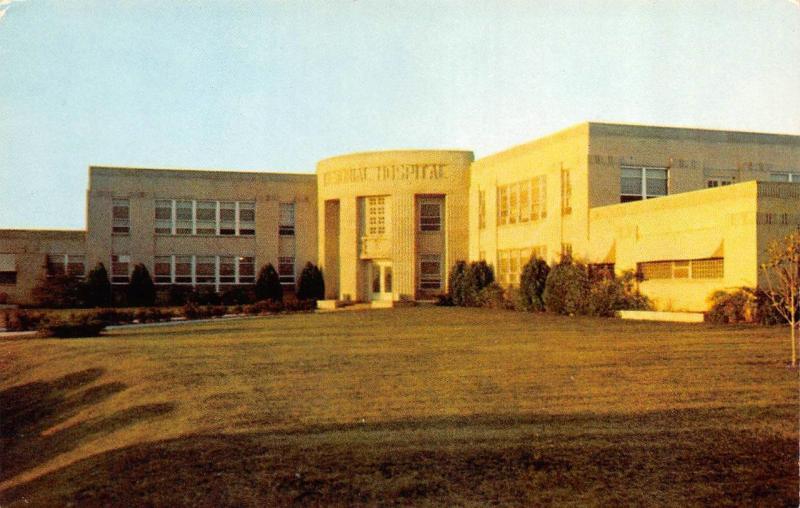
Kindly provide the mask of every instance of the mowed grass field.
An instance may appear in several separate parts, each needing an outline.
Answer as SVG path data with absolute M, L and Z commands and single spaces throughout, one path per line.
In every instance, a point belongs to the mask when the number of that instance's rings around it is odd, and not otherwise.
M 723 327 L 561 317 L 479 309 L 420 307 L 369 311 L 287 315 L 165 327 L 117 329 L 95 339 L 0 341 L 0 467 L 0 506 L 263 505 L 621 505 L 665 505 L 798 506 L 798 374 L 786 366 L 788 343 L 786 328 Z

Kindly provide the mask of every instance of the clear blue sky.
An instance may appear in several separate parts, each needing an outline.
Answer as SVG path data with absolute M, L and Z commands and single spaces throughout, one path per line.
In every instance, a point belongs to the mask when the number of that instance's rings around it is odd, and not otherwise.
M 790 0 L 600 1 L 322 1 L 314 2 L 222 1 L 0 0 L 0 228 L 26 227 L 84 228 L 87 167 L 92 164 L 313 172 L 317 160 L 346 152 L 396 148 L 465 148 L 483 156 L 585 120 L 597 120 L 800 134 L 800 5 Z

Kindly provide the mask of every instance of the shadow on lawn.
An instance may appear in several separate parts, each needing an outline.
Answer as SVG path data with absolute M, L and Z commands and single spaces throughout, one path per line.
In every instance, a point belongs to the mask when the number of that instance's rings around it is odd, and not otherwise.
M 173 409 L 172 404 L 155 404 L 132 407 L 103 418 L 97 418 L 76 424 L 52 433 L 46 433 L 47 429 L 65 421 L 87 407 L 97 404 L 126 388 L 125 383 L 111 382 L 85 388 L 102 377 L 103 369 L 93 368 L 75 372 L 51 381 L 40 381 L 12 387 L 0 392 L 0 481 L 7 480 L 26 470 L 39 465 L 56 456 L 76 448 L 87 438 L 107 434 L 141 420 L 167 413 Z
M 557 504 L 598 505 L 668 505 L 797 506 L 796 439 L 765 432 L 727 429 L 713 422 L 727 421 L 737 409 L 725 408 L 717 410 L 684 410 L 625 415 L 543 415 L 510 420 L 501 416 L 468 417 L 347 427 L 316 428 L 315 434 L 266 433 L 197 435 L 129 447 L 90 457 L 0 495 L 0 505 L 63 505 L 71 503 L 82 506 L 129 505 L 257 506 L 262 505 L 385 505 L 396 504 L 475 505 L 496 504 L 524 506 Z M 763 417 L 752 408 L 738 415 L 744 422 Z M 514 432 L 498 435 L 492 427 L 512 425 Z

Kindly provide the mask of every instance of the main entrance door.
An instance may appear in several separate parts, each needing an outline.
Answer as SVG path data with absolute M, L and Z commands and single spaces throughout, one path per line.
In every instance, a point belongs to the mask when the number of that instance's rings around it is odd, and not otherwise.
M 370 264 L 370 300 L 377 300 L 392 301 L 392 265 L 391 261 L 385 260 L 373 260 Z

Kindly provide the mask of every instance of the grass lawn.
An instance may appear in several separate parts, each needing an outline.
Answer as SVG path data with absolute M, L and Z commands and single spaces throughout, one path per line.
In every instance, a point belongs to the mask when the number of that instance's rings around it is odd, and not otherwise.
M 493 310 L 421 307 L 370 311 L 288 315 L 156 328 L 117 329 L 98 339 L 0 341 L 0 506 L 78 505 L 422 505 L 675 505 L 798 506 L 798 374 L 787 368 L 787 328 L 721 327 L 546 316 Z

